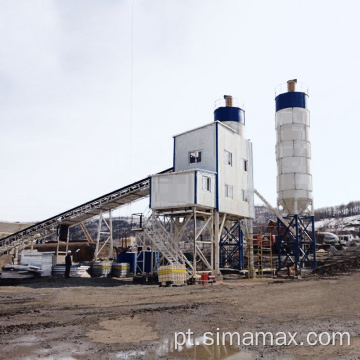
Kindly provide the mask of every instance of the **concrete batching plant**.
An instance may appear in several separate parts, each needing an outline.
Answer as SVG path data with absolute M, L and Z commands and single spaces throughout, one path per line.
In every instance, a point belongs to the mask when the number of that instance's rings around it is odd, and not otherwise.
M 288 265 L 316 267 L 312 182 L 310 167 L 311 149 L 309 138 L 310 118 L 308 107 L 308 91 L 300 88 L 296 80 L 291 80 L 276 93 L 276 145 L 278 210 L 274 208 L 254 189 L 252 143 L 244 137 L 245 110 L 229 95 L 216 102 L 213 122 L 174 136 L 173 166 L 165 170 L 38 223 L 0 240 L 0 254 L 33 244 L 39 239 L 48 237 L 57 232 L 58 243 L 62 240 L 69 242 L 69 228 L 78 224 L 86 232 L 84 221 L 95 216 L 99 216 L 98 230 L 94 260 L 108 241 L 112 254 L 112 210 L 128 203 L 150 196 L 150 209 L 147 214 L 140 214 L 140 224 L 137 228 L 141 247 L 150 245 L 151 250 L 161 254 L 168 264 L 181 265 L 189 277 L 196 277 L 200 273 L 210 273 L 220 276 L 220 268 L 244 269 L 243 236 L 247 237 L 249 256 L 249 269 L 254 272 L 252 221 L 255 217 L 254 202 L 255 192 L 278 217 L 277 228 L 278 269 Z M 151 260 L 152 273 L 157 272 L 158 264 Z M 109 217 L 102 216 L 109 210 Z M 106 226 L 106 232 L 102 228 L 103 222 Z
M 174 253 L 179 254 L 178 245 L 184 237 L 187 224 L 192 220 L 193 229 L 191 270 L 192 274 L 210 271 L 220 275 L 219 268 L 227 264 L 240 269 L 243 265 L 242 242 L 242 234 L 240 222 L 244 219 L 250 219 L 254 218 L 252 155 L 252 143 L 243 137 L 245 121 L 245 113 L 243 109 L 234 105 L 234 99 L 230 96 L 224 96 L 224 101 L 217 102 L 214 114 L 214 122 L 183 133 L 174 137 L 173 173 L 151 176 L 150 206 L 153 211 L 153 223 L 159 227 L 163 224 L 169 224 L 167 229 L 168 239 L 163 239 L 162 244 L 170 243 Z M 153 231 L 147 234 L 154 243 L 154 234 L 159 237 L 160 231 Z M 204 252 L 205 248 L 210 249 L 210 255 Z

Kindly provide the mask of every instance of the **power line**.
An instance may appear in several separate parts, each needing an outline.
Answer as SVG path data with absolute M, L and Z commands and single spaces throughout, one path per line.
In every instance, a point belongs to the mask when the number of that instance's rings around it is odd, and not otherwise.
M 134 0 L 132 0 L 131 5 L 131 47 L 130 45 L 131 51 L 131 63 L 130 76 L 131 74 L 130 83 L 130 147 L 130 151 L 129 162 L 130 160 L 129 169 L 130 179 L 132 179 L 132 140 L 133 132 L 132 134 L 133 122 L 133 41 L 134 19 Z M 131 202 L 130 204 L 130 214 L 131 212 Z

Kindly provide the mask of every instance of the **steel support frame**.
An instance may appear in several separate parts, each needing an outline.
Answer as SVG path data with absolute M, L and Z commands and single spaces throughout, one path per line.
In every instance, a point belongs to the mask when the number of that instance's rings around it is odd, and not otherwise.
M 145 221 L 145 233 L 147 227 L 151 226 L 154 234 L 162 234 L 162 245 L 166 247 L 174 256 L 170 261 L 175 259 L 178 263 L 182 263 L 186 265 L 189 277 L 194 277 L 202 273 L 214 273 L 214 249 L 214 214 L 213 210 L 205 209 L 197 207 L 193 207 L 174 212 L 165 211 L 154 211 L 149 219 Z M 181 250 L 179 244 L 184 240 L 191 243 L 189 251 L 193 257 L 193 263 L 189 262 Z M 155 243 L 151 236 L 148 237 L 154 247 L 154 244 L 160 252 L 161 257 L 159 261 L 167 259 L 169 263 L 169 256 L 166 256 L 166 252 L 161 250 L 161 246 Z M 185 233 L 188 224 L 193 219 L 192 229 L 192 233 L 189 238 Z M 207 246 L 209 253 L 204 253 Z M 160 236 L 156 238 L 159 240 Z
M 92 238 L 90 234 L 90 233 L 86 227 L 86 226 L 84 222 L 79 223 L 80 227 L 84 234 L 86 238 L 88 243 L 95 243 L 95 242 Z
M 93 259 L 94 261 L 98 260 L 99 256 L 99 255 L 106 244 L 109 244 L 109 249 L 108 258 L 112 258 L 113 252 L 113 237 L 112 216 L 112 212 L 113 211 L 109 210 L 109 217 L 107 220 L 103 215 L 103 211 L 101 211 L 99 215 L 98 228 L 96 243 L 96 246 Z M 104 226 L 102 225 L 105 225 L 105 230 L 103 230 Z M 101 246 L 100 244 L 101 241 Z
M 195 206 L 193 209 L 194 231 L 193 236 L 194 240 L 193 261 L 193 275 L 201 273 L 206 273 L 210 272 L 213 273 L 214 269 L 214 237 L 213 228 L 214 230 L 213 221 L 213 211 L 209 212 L 205 212 L 200 209 L 200 212 Z M 210 256 L 207 258 L 203 251 L 205 245 L 209 245 L 210 252 Z M 208 233 L 208 240 L 203 240 L 202 237 L 207 229 Z M 198 227 L 201 218 L 203 223 Z M 197 270 L 200 266 L 202 269 Z
M 219 257 L 220 264 L 220 268 L 224 268 L 228 266 L 234 269 L 240 270 L 244 268 L 244 263 L 243 240 L 244 236 L 241 227 L 239 219 L 226 221 L 228 222 L 224 227 L 223 233 L 220 238 L 220 244 L 219 242 L 220 252 Z
M 167 210 L 157 210 L 152 212 L 151 216 L 144 216 L 144 239 L 149 240 L 148 245 L 160 252 L 160 263 L 179 263 L 186 264 L 188 275 L 191 277 L 197 277 L 202 273 L 211 273 L 215 275 L 221 275 L 220 268 L 230 263 L 233 268 L 240 270 L 244 268 L 244 232 L 247 228 L 247 219 L 241 218 L 234 218 L 225 213 L 221 213 L 217 212 L 212 209 L 206 209 L 194 206 L 185 209 Z M 191 264 L 185 257 L 178 244 L 184 240 L 191 244 L 189 251 L 193 258 Z M 193 221 L 191 235 L 186 235 L 185 232 L 190 221 Z M 145 245 L 146 241 L 142 243 Z
M 288 265 L 295 265 L 301 268 L 305 265 L 315 268 L 316 266 L 316 246 L 315 233 L 314 216 L 302 215 L 295 215 L 297 214 L 284 217 L 288 222 L 288 224 L 284 224 L 279 218 L 277 222 L 277 230 L 278 234 L 277 239 L 278 263 L 278 270 Z

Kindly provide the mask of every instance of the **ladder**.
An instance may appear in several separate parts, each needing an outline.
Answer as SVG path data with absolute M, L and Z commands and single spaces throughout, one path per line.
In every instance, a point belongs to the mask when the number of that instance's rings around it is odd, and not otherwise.
M 255 267 L 257 270 L 258 278 L 265 278 L 268 272 L 272 278 L 274 275 L 273 261 L 272 252 L 272 248 L 271 235 L 263 235 L 259 234 L 257 240 L 257 260 L 255 263 Z

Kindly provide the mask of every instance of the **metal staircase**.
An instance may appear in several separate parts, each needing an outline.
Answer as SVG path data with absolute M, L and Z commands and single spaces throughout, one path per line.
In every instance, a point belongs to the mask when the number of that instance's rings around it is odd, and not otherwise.
M 167 261 L 170 265 L 175 264 L 185 265 L 187 271 L 188 277 L 193 276 L 193 266 L 180 249 L 178 245 L 171 236 L 166 230 L 160 220 L 153 214 L 152 216 L 148 217 L 145 221 L 143 228 L 144 233 L 150 241 L 155 250 L 159 252 Z

